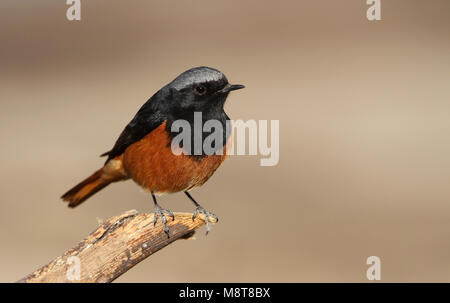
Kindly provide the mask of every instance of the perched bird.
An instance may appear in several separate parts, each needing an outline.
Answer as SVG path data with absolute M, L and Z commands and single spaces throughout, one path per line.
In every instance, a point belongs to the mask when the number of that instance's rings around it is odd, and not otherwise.
M 190 194 L 190 190 L 205 183 L 225 159 L 227 144 L 229 144 L 230 134 L 226 126 L 230 119 L 224 111 L 224 104 L 230 91 L 244 88 L 244 85 L 233 85 L 229 83 L 225 75 L 217 69 L 206 67 L 198 67 L 187 70 L 157 92 L 144 104 L 122 132 L 111 150 L 100 156 L 108 156 L 105 165 L 80 183 L 65 193 L 61 198 L 68 203 L 68 207 L 75 207 L 111 183 L 131 179 L 147 191 L 151 193 L 155 207 L 154 214 L 154 225 L 160 215 L 165 233 L 169 236 L 165 214 L 169 215 L 174 221 L 174 215 L 170 210 L 164 209 L 157 203 L 155 194 L 173 193 L 183 191 L 194 204 L 196 208 L 193 219 L 200 213 L 205 215 L 208 232 L 210 217 L 217 219 L 217 216 L 201 207 Z M 186 121 L 194 131 L 195 113 L 201 113 L 200 135 L 192 130 L 190 137 L 193 143 L 200 136 L 202 140 L 211 132 L 203 130 L 203 125 L 209 120 L 217 120 L 223 128 L 223 143 L 212 147 L 216 150 L 222 149 L 223 153 L 206 153 L 202 150 L 188 151 L 180 154 L 174 153 L 171 147 L 172 139 L 180 133 L 172 130 L 172 124 L 180 120 Z

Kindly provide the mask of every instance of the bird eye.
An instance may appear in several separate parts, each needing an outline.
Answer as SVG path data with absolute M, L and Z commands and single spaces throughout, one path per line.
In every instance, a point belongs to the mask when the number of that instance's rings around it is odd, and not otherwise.
M 197 85 L 195 88 L 196 93 L 200 95 L 204 95 L 206 93 L 206 89 L 205 86 L 201 85 Z

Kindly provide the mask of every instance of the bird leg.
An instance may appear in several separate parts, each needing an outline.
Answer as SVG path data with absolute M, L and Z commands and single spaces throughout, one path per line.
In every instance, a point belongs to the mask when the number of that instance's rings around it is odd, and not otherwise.
M 190 195 L 188 191 L 184 191 L 184 192 L 187 196 L 194 204 L 196 208 L 196 209 L 193 215 L 192 220 L 194 220 L 198 214 L 202 214 L 205 216 L 206 226 L 206 233 L 207 235 L 210 230 L 210 222 L 211 222 L 210 218 L 216 219 L 214 220 L 217 222 L 219 221 L 218 217 L 214 214 L 208 211 L 204 208 Z
M 174 222 L 174 214 L 169 210 L 161 208 L 157 202 L 155 195 L 152 193 L 151 192 L 155 207 L 154 214 L 154 227 L 156 224 L 158 219 L 158 215 L 161 216 L 162 224 L 163 222 L 163 227 L 164 231 L 169 238 L 169 230 L 167 226 L 167 220 L 165 214 L 166 214 L 171 217 Z

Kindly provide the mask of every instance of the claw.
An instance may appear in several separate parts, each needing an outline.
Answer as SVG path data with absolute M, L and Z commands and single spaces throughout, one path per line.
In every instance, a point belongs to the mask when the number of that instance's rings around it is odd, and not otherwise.
M 210 230 L 210 221 L 211 223 L 210 217 L 214 218 L 216 222 L 218 222 L 218 218 L 215 214 L 211 213 L 205 209 L 197 202 L 195 200 L 189 193 L 188 191 L 185 191 L 186 196 L 193 202 L 196 207 L 192 217 L 193 222 L 199 213 L 200 213 L 204 215 L 205 216 L 206 230 L 206 236 Z
M 174 222 L 174 214 L 169 210 L 163 209 L 158 205 L 155 206 L 154 215 L 154 220 L 153 222 L 155 227 L 158 219 L 158 216 L 161 216 L 162 223 L 163 225 L 163 229 L 167 236 L 170 237 L 169 234 L 169 230 L 167 226 L 167 219 L 165 215 L 166 214 L 171 217 Z
M 172 222 L 173 221 L 175 220 L 175 216 L 174 216 L 173 212 L 169 211 L 171 210 L 166 210 L 171 218 L 172 218 Z
M 198 212 L 198 208 L 197 207 L 193 214 L 192 219 L 193 222 L 197 216 L 199 211 Z
M 218 221 L 218 217 L 214 214 L 208 211 L 202 207 L 201 206 L 197 206 L 196 209 L 193 214 L 192 220 L 194 220 L 197 216 L 198 214 L 202 214 L 205 216 L 206 228 L 206 235 L 208 234 L 211 229 L 210 224 L 211 220 L 210 217 L 214 218 L 217 223 Z

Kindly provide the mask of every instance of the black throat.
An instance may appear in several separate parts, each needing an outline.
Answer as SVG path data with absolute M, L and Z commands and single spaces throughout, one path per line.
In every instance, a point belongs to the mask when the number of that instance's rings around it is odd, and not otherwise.
M 216 152 L 221 153 L 226 144 L 231 132 L 231 121 L 222 108 L 215 107 L 211 107 L 200 111 L 185 112 L 181 115 L 174 116 L 170 115 L 167 120 L 166 129 L 169 135 L 172 139 L 179 135 L 184 131 L 187 131 L 183 127 L 189 125 L 190 133 L 189 139 L 190 141 L 190 148 L 183 141 L 179 146 L 183 148 L 185 154 L 195 158 L 196 160 L 200 160 L 204 157 Z M 178 127 L 183 124 L 182 128 Z

